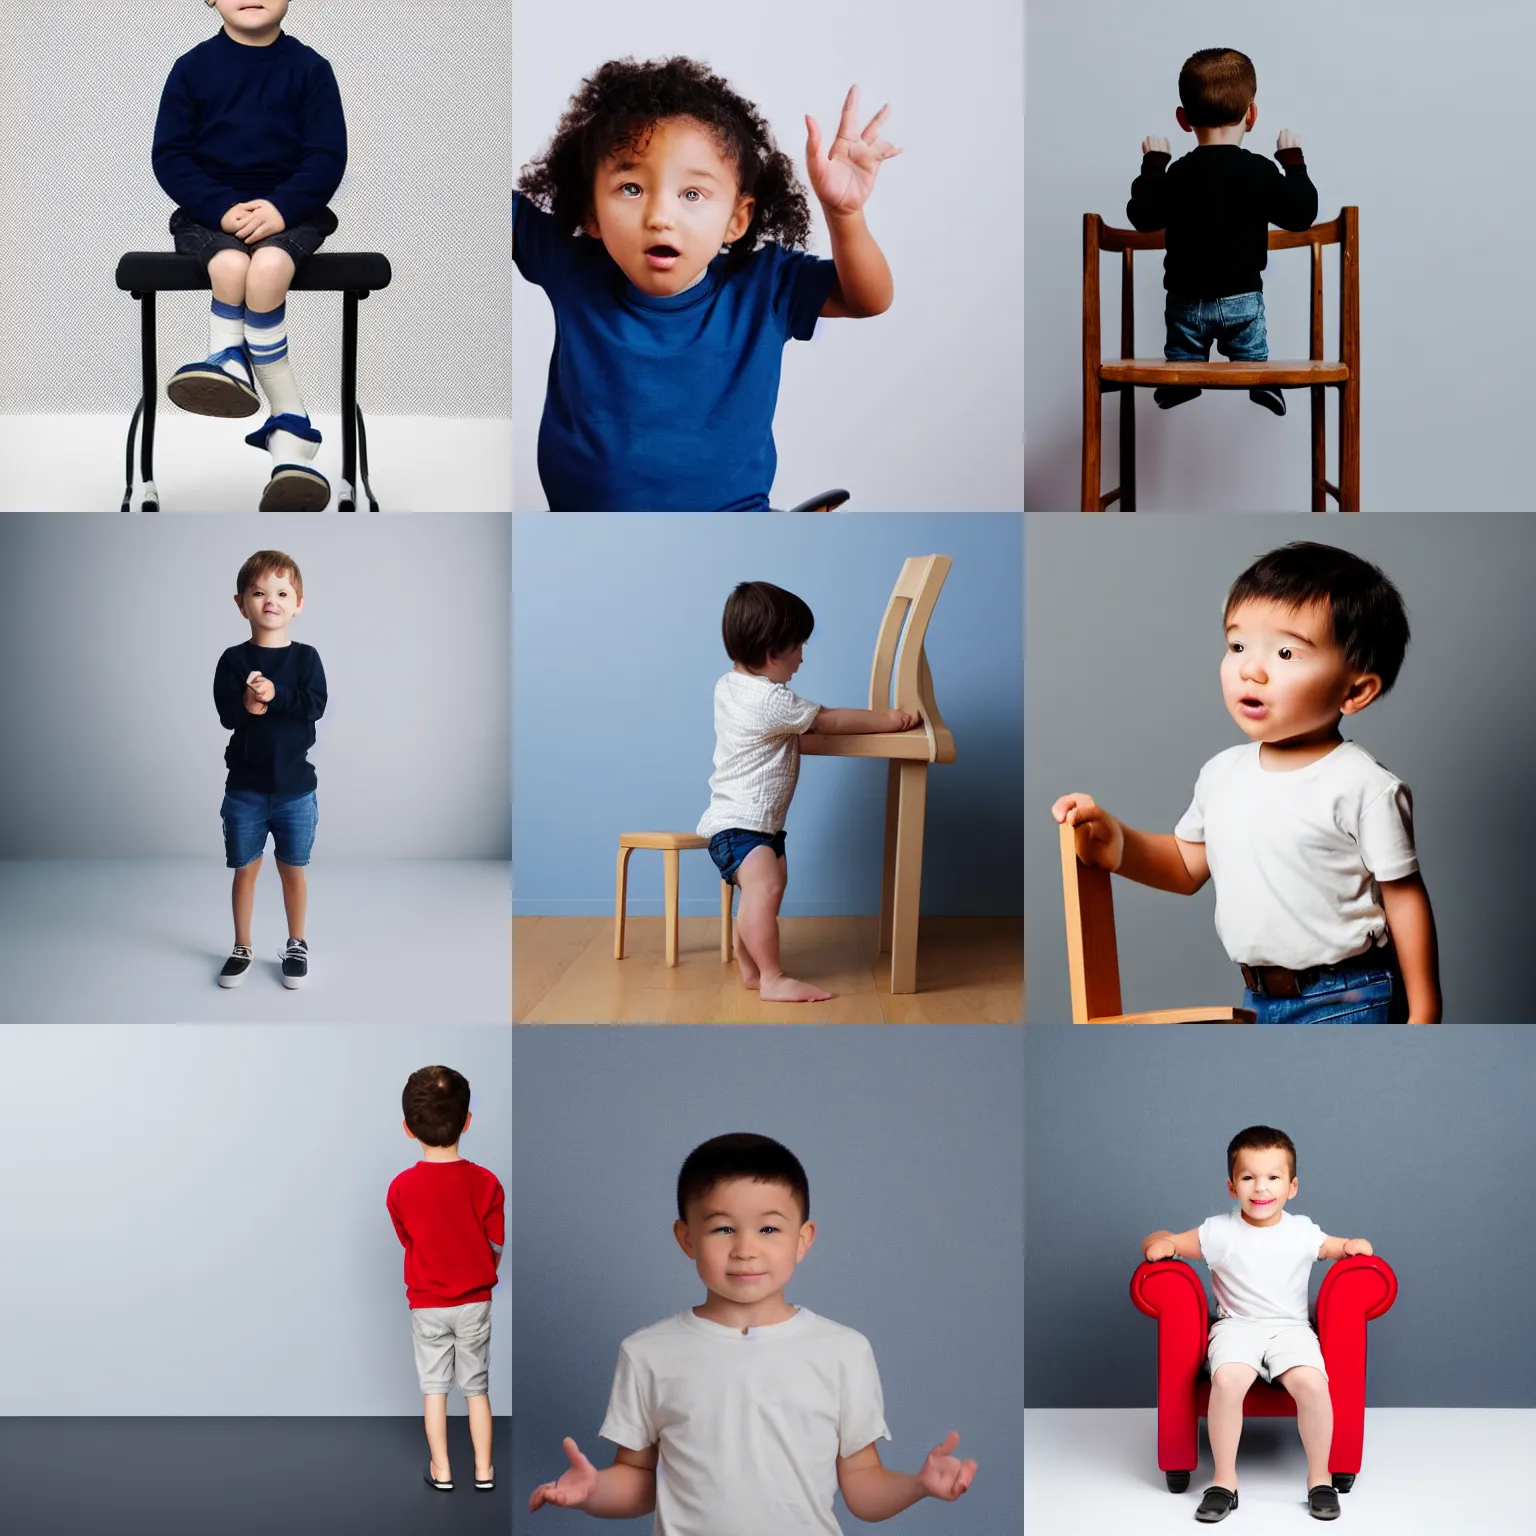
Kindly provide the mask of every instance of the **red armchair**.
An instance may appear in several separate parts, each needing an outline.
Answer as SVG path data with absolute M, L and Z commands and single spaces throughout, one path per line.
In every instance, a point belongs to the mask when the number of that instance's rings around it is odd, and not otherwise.
M 1140 1312 L 1157 1319 L 1157 1459 L 1171 1492 L 1185 1492 L 1198 1462 L 1198 1420 L 1206 1414 L 1211 1383 L 1203 1368 L 1211 1319 L 1204 1285 L 1192 1265 L 1177 1259 L 1140 1264 L 1132 1276 L 1129 1295 Z M 1343 1494 L 1350 1490 L 1361 1465 L 1365 1404 L 1367 1323 L 1388 1311 L 1397 1296 L 1397 1279 L 1391 1267 L 1378 1256 L 1358 1256 L 1335 1261 L 1321 1284 L 1314 1320 L 1328 1374 L 1334 1417 L 1334 1430 L 1329 1463 L 1334 1487 Z M 1294 1401 L 1282 1387 L 1256 1381 L 1244 1400 L 1244 1416 L 1295 1416 Z

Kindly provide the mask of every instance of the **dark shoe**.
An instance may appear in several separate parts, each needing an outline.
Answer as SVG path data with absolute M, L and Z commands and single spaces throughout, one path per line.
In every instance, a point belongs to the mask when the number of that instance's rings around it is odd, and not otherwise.
M 490 1476 L 484 1479 L 481 1478 L 477 1475 L 474 1479 L 474 1488 L 478 1491 L 490 1491 L 495 1489 L 494 1467 Z
M 250 947 L 236 945 L 231 954 L 224 964 L 218 978 L 218 985 L 225 989 L 238 987 L 244 980 L 252 964 L 252 951 Z
M 453 1491 L 454 1485 L 451 1480 L 440 1480 L 433 1477 L 431 1469 L 430 1458 L 424 1473 L 424 1480 L 433 1490 L 445 1492 Z
M 1199 396 L 1203 391 L 1197 387 L 1168 385 L 1156 387 L 1153 392 L 1154 403 L 1161 409 L 1169 409 Z
M 229 347 L 212 355 L 206 361 L 190 364 L 176 370 L 167 385 L 167 394 L 173 404 L 190 413 L 226 418 L 247 417 L 256 414 L 260 407 L 260 399 L 255 387 L 248 355 L 243 347 Z M 229 370 L 231 366 L 237 369 L 239 376 Z
M 284 464 L 275 468 L 263 493 L 258 510 L 262 512 L 287 511 L 323 511 L 330 501 L 330 484 L 323 474 L 306 465 Z
M 296 989 L 304 986 L 308 979 L 308 954 L 306 940 L 290 938 L 282 955 L 282 981 L 285 988 Z
M 1341 1513 L 1341 1507 L 1337 1493 L 1330 1485 L 1324 1484 L 1309 1489 L 1308 1496 L 1309 1512 L 1314 1519 L 1329 1520 L 1337 1519 Z
M 1238 1493 L 1218 1485 L 1214 1485 L 1206 1489 L 1195 1515 L 1196 1520 L 1205 1523 L 1217 1523 L 1238 1507 Z
M 1284 417 L 1288 411 L 1283 396 L 1278 390 L 1267 388 L 1258 388 L 1249 390 L 1249 399 L 1262 406 L 1277 416 Z

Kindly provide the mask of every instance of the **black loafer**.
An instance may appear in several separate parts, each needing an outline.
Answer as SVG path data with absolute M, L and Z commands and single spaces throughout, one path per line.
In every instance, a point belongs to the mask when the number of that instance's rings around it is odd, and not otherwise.
M 1238 1507 L 1238 1493 L 1217 1484 L 1206 1489 L 1195 1515 L 1196 1520 L 1205 1523 L 1217 1523 Z
M 1308 1494 L 1309 1512 L 1314 1519 L 1329 1520 L 1337 1519 L 1342 1511 L 1337 1493 L 1329 1484 L 1322 1484 L 1309 1489 Z
M 454 1485 L 451 1480 L 439 1480 L 434 1477 L 431 1470 L 431 1464 L 430 1459 L 424 1471 L 424 1480 L 428 1486 L 437 1491 L 447 1492 L 453 1491 Z
M 476 1475 L 474 1479 L 474 1488 L 478 1491 L 492 1491 L 495 1487 L 494 1468 L 490 1476 L 483 1479 Z

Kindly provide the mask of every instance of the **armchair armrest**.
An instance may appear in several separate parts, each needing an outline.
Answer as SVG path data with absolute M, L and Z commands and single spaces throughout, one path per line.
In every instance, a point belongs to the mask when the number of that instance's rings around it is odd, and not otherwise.
M 1320 1286 L 1316 1312 L 1316 1327 L 1327 1368 L 1335 1418 L 1330 1467 L 1336 1473 L 1352 1475 L 1359 1471 L 1363 1448 L 1368 1323 L 1391 1309 L 1397 1294 L 1397 1277 L 1386 1261 L 1374 1255 L 1349 1257 L 1334 1262 Z
M 1132 1301 L 1141 1312 L 1157 1320 L 1158 1465 L 1165 1471 L 1189 1470 L 1197 1466 L 1198 1422 L 1195 1387 L 1206 1354 L 1209 1322 L 1208 1302 L 1203 1282 L 1191 1264 L 1175 1259 L 1140 1264 L 1133 1274 L 1129 1288 Z

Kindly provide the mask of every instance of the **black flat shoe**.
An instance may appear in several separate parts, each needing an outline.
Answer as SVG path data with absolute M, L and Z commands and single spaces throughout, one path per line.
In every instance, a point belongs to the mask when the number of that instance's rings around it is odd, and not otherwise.
M 1309 1512 L 1313 1518 L 1321 1520 L 1331 1520 L 1339 1518 L 1342 1511 L 1337 1493 L 1330 1485 L 1324 1484 L 1309 1489 L 1308 1494 Z
M 490 1491 L 495 1489 L 495 1478 L 494 1469 L 489 1477 L 482 1479 L 477 1475 L 474 1479 L 474 1488 L 478 1491 Z
M 1283 396 L 1278 390 L 1269 388 L 1256 388 L 1249 391 L 1250 400 L 1262 406 L 1277 416 L 1282 417 L 1286 415 L 1286 406 Z
M 454 1485 L 451 1479 L 441 1480 L 434 1478 L 431 1471 L 431 1464 L 430 1460 L 424 1471 L 424 1480 L 433 1490 L 445 1492 L 453 1491 Z
M 1153 392 L 1154 401 L 1159 409 L 1166 410 L 1196 398 L 1203 392 L 1197 387 L 1171 385 L 1157 386 Z
M 1214 1484 L 1206 1490 L 1195 1515 L 1196 1520 L 1205 1523 L 1217 1523 L 1238 1507 L 1238 1492 Z

